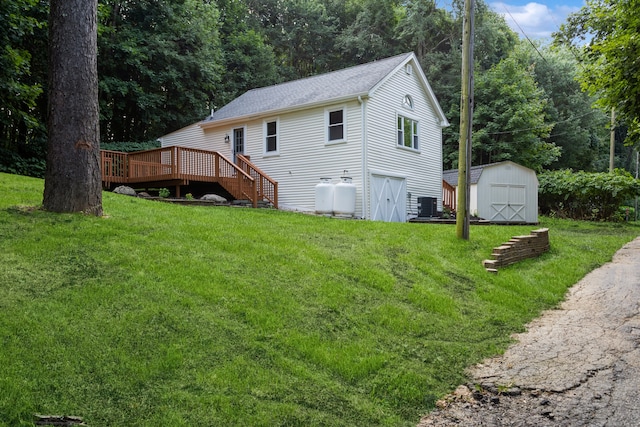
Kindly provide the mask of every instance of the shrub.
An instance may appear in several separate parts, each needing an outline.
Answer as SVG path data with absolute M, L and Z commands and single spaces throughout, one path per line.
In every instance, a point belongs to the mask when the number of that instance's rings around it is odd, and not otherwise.
M 118 151 L 123 152 L 132 152 L 148 150 L 158 148 L 160 148 L 160 142 L 156 140 L 144 142 L 100 142 L 100 148 L 104 150 Z
M 5 173 L 29 176 L 39 178 L 44 178 L 46 166 L 46 161 L 44 157 L 40 158 L 34 156 L 32 157 L 24 157 L 17 153 L 12 151 L 0 148 L 0 171 Z
M 612 221 L 622 219 L 619 208 L 628 200 L 640 194 L 640 183 L 624 170 L 617 169 L 612 173 L 589 173 L 580 171 L 564 170 L 546 172 L 538 175 L 539 185 L 539 204 L 542 214 L 575 219 Z

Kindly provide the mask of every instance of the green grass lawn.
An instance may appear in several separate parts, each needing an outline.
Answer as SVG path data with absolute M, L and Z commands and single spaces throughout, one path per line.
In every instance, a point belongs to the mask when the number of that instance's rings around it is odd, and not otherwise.
M 551 251 L 539 258 L 519 263 L 492 275 L 481 266 L 491 250 L 514 235 L 527 234 L 537 226 L 472 226 L 470 242 L 457 240 L 454 226 L 347 221 L 269 210 L 220 207 L 186 207 L 104 193 L 104 217 L 48 213 L 34 208 L 41 204 L 43 181 L 0 173 L 0 426 L 32 425 L 33 414 L 77 415 L 91 426 L 412 426 L 446 393 L 465 381 L 464 368 L 506 349 L 512 333 L 522 331 L 524 324 L 559 302 L 568 288 L 592 269 L 610 260 L 613 253 L 640 233 L 640 226 L 588 223 L 543 219 L 542 226 L 550 228 Z

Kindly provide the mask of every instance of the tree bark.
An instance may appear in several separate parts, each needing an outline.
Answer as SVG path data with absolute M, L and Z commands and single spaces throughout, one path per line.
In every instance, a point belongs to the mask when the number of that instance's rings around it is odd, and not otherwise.
M 81 212 L 102 216 L 102 195 L 100 161 L 97 56 L 97 0 L 51 0 L 49 24 L 49 67 L 48 148 L 43 205 L 46 210 L 57 212 Z

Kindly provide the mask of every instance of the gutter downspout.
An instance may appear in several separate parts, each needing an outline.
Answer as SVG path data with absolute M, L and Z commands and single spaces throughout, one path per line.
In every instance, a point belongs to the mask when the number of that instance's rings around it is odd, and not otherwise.
M 368 188 L 367 169 L 367 134 L 365 109 L 365 100 L 363 100 L 362 96 L 358 96 L 358 101 L 361 107 L 361 122 L 362 162 L 361 168 L 362 172 L 362 214 L 364 219 L 369 219 L 368 198 L 369 194 Z

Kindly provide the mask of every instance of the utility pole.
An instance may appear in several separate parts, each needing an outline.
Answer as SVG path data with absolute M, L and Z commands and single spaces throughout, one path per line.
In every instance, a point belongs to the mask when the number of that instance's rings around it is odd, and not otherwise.
M 610 139 L 610 152 L 609 167 L 609 171 L 611 174 L 614 170 L 615 148 L 615 108 L 612 107 L 611 112 L 611 116 Z
M 474 64 L 473 53 L 474 23 L 474 0 L 465 0 L 465 12 L 463 24 L 462 67 L 462 74 L 460 120 L 460 129 L 458 175 L 457 209 L 456 216 L 456 233 L 458 237 L 469 241 L 470 179 L 473 105 L 473 70 Z
M 636 182 L 638 179 L 638 166 L 640 166 L 640 148 L 636 148 Z M 636 205 L 634 211 L 634 221 L 638 221 L 638 197 L 636 194 Z

